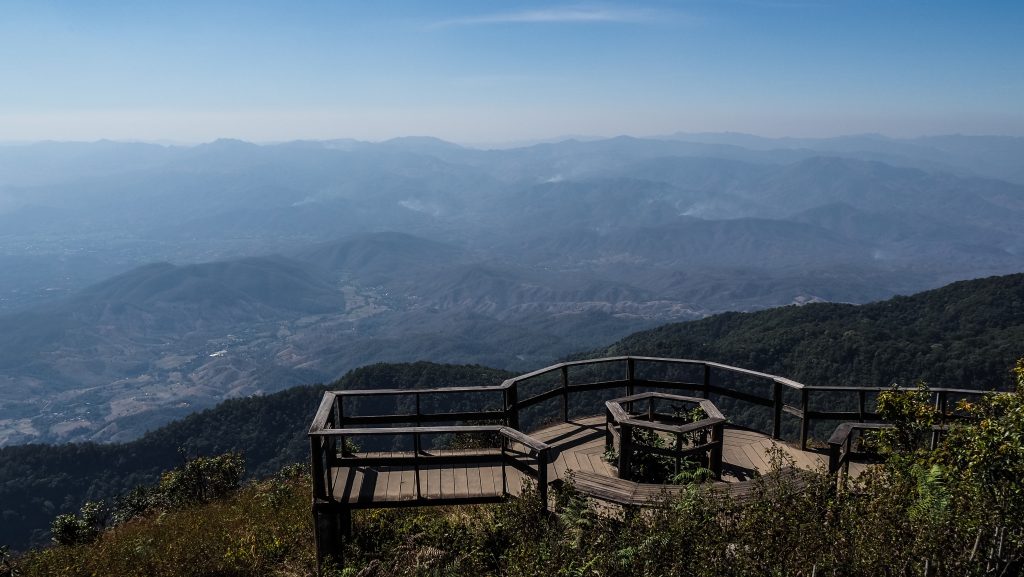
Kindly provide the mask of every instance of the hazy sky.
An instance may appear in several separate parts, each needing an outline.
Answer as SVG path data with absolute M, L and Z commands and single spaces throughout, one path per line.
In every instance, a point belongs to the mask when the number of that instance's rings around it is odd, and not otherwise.
M 734 0 L 657 2 L 411 1 L 101 1 L 0 0 L 0 140 L 73 139 L 122 139 L 199 141 L 228 136 L 257 141 L 346 137 L 374 140 L 423 133 L 461 142 L 492 142 L 566 135 L 662 134 L 678 131 L 740 131 L 768 135 L 818 136 L 871 131 L 897 136 L 956 132 L 1024 135 L 1024 2 L 861 0 Z

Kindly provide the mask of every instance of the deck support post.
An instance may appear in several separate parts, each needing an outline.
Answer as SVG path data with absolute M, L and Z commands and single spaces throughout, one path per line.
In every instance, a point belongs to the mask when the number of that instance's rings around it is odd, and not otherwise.
M 538 469 L 537 478 L 539 495 L 542 508 L 546 511 L 548 510 L 548 474 L 547 470 L 548 466 L 548 449 L 539 450 L 537 455 L 538 465 Z
M 715 479 L 720 481 L 722 476 L 723 447 L 724 441 L 724 423 L 718 423 L 712 426 L 712 447 L 710 453 L 710 467 Z
M 323 504 L 314 502 L 312 509 L 314 525 L 314 535 L 317 557 L 317 570 L 319 575 L 324 561 L 329 560 L 340 566 L 343 565 L 343 552 L 342 539 L 351 535 L 351 511 L 347 506 L 338 511 L 323 508 Z
M 508 385 L 504 390 L 504 409 L 506 425 L 514 429 L 519 430 L 519 424 L 517 390 L 517 381 L 511 380 Z
M 631 480 L 630 469 L 630 458 L 632 450 L 632 426 L 624 423 L 620 425 L 620 440 L 618 466 L 618 475 L 620 479 Z

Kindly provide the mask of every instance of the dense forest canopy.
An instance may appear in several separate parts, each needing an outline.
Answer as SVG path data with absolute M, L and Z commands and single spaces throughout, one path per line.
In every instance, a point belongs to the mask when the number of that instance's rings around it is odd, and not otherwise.
M 832 303 L 814 303 L 801 306 L 789 306 L 751 313 L 725 313 L 697 321 L 667 325 L 631 335 L 609 347 L 597 350 L 585 356 L 639 355 L 706 359 L 785 376 L 810 385 L 887 386 L 893 383 L 911 387 L 921 380 L 934 387 L 987 389 L 1006 388 L 1013 382 L 1010 369 L 1024 351 L 1024 273 L 954 283 L 939 289 L 858 306 Z

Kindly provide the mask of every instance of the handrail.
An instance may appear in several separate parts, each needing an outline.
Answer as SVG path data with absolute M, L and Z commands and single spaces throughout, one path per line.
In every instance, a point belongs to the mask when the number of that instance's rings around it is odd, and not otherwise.
M 799 420 L 799 447 L 806 450 L 812 421 L 859 421 L 842 425 L 843 436 L 838 428 L 829 441 L 830 471 L 848 470 L 853 431 L 884 426 L 866 422 L 879 417 L 869 410 L 869 396 L 889 390 L 908 390 L 900 387 L 866 387 L 814 386 L 762 372 L 709 361 L 627 355 L 562 362 L 505 380 L 498 385 L 397 389 L 332 390 L 325 393 L 309 429 L 314 514 L 318 556 L 331 545 L 335 532 L 350 526 L 350 503 L 334 501 L 332 467 L 361 459 L 362 465 L 412 463 L 416 470 L 417 503 L 423 502 L 418 471 L 422 461 L 437 464 L 479 462 L 496 457 L 492 454 L 423 454 L 420 436 L 434 433 L 495 432 L 501 440 L 500 450 L 502 486 L 501 498 L 508 494 L 506 467 L 513 466 L 536 479 L 542 503 L 547 507 L 548 446 L 522 432 L 520 415 L 531 416 L 526 410 L 557 398 L 561 401 L 561 421 L 570 421 L 573 397 L 584 393 L 611 390 L 624 391 L 626 400 L 634 398 L 637 388 L 697 393 L 703 399 L 724 399 L 770 409 L 770 431 L 760 430 L 775 439 L 782 439 L 784 417 Z M 414 452 L 397 457 L 357 457 L 347 450 L 347 436 L 412 435 Z M 619 429 L 606 427 L 606 443 L 621 443 L 631 435 L 630 428 L 640 426 L 676 433 L 702 427 L 684 425 L 680 428 L 632 418 L 622 407 L 606 409 L 610 420 L 619 422 Z M 721 459 L 724 417 L 709 411 L 706 426 L 712 426 L 713 441 L 683 451 L 648 447 L 649 453 L 672 457 L 712 450 L 712 463 Z M 424 410 L 423 398 L 460 394 L 501 395 L 500 403 L 477 401 L 466 410 L 444 412 Z M 810 394 L 825 392 L 855 395 L 856 410 L 813 410 Z M 947 412 L 949 398 L 955 395 L 982 395 L 985 391 L 956 388 L 930 388 L 941 424 L 958 416 Z M 354 401 L 387 397 L 393 398 L 394 414 L 346 414 Z M 585 382 L 571 382 L 572 368 L 623 364 L 623 374 L 610 378 L 605 372 Z M 638 374 L 637 364 L 664 370 L 674 367 L 694 367 L 702 374 L 688 382 L 670 373 Z M 509 442 L 525 446 L 536 461 L 536 471 L 521 460 L 522 451 L 509 452 Z M 542 382 L 541 391 L 531 390 L 537 377 L 548 377 L 555 383 Z M 747 378 L 738 381 L 720 378 L 722 372 Z M 520 387 L 530 387 L 528 396 L 520 400 Z M 448 422 L 475 422 L 487 424 L 444 425 Z M 934 430 L 933 444 L 941 431 Z M 768 390 L 752 387 L 755 382 Z M 328 523 L 331 514 L 339 516 Z
M 860 431 L 890 429 L 896 426 L 890 423 L 861 423 L 845 422 L 838 425 L 828 440 L 829 452 L 829 459 L 828 470 L 830 474 L 837 474 L 840 469 L 844 469 L 844 474 L 848 476 L 849 472 L 849 458 L 853 454 L 852 445 L 854 434 Z M 949 426 L 944 424 L 937 424 L 930 427 L 931 438 L 930 445 L 932 449 L 936 447 L 941 434 L 949 430 Z
M 857 423 L 845 422 L 837 426 L 828 440 L 829 450 L 829 459 L 828 468 L 829 474 L 836 475 L 842 468 L 847 476 L 849 473 L 849 459 L 852 452 L 852 443 L 855 432 L 867 430 L 879 430 L 893 427 L 887 423 Z
M 358 389 L 336 390 L 329 391 L 333 394 L 341 396 L 383 396 L 404 395 L 412 393 L 429 394 L 461 393 L 466 392 L 495 392 L 505 390 L 505 384 L 500 385 L 478 386 L 442 387 L 411 389 Z
M 421 436 L 425 434 L 468 433 L 494 433 L 500 436 L 502 442 L 491 457 L 500 457 L 502 465 L 502 493 L 508 495 L 506 467 L 512 466 L 537 480 L 540 501 L 547 506 L 547 473 L 549 445 L 521 432 L 502 425 L 480 425 L 474 426 L 454 425 L 433 427 L 325 428 L 310 433 L 314 484 L 314 500 L 329 501 L 333 493 L 332 480 L 329 473 L 331 466 L 349 463 L 359 463 L 364 465 L 413 463 L 415 475 L 415 487 L 417 499 L 422 499 L 420 468 L 422 461 L 437 464 L 475 462 L 486 459 L 488 455 L 451 454 L 429 455 L 422 449 Z M 345 439 L 350 436 L 389 436 L 408 435 L 413 438 L 413 449 L 410 453 L 385 457 L 358 457 L 348 452 L 345 446 Z M 536 460 L 536 470 L 524 468 L 514 455 L 509 453 L 508 440 L 523 445 Z M 341 456 L 339 456 L 336 443 L 341 440 Z
M 782 439 L 782 421 L 787 416 L 799 419 L 799 445 L 806 449 L 812 421 L 855 419 L 862 422 L 876 419 L 878 415 L 868 410 L 868 396 L 892 389 L 889 387 L 851 387 L 807 385 L 784 377 L 711 361 L 627 355 L 562 362 L 505 380 L 501 384 L 476 387 L 440 387 L 421 389 L 367 389 L 330 391 L 321 404 L 310 430 L 311 434 L 328 427 L 328 420 L 333 417 L 338 428 L 349 425 L 379 425 L 452 421 L 500 421 L 514 429 L 520 429 L 520 414 L 523 410 L 549 400 L 561 397 L 563 420 L 568 420 L 570 412 L 570 396 L 574 393 L 622 388 L 630 395 L 637 386 L 699 392 L 703 398 L 713 394 L 745 403 L 771 408 L 771 430 L 766 432 L 776 439 Z M 423 396 L 458 394 L 463 393 L 501 393 L 501 408 L 474 411 L 429 413 L 420 409 Z M 390 415 L 345 416 L 343 399 L 385 397 L 415 397 L 416 411 Z M 638 378 L 635 368 L 637 363 L 700 367 L 704 369 L 703 382 L 658 381 Z M 621 379 L 581 383 L 570 383 L 569 374 L 571 368 L 604 365 L 624 362 L 626 371 Z M 812 410 L 809 395 L 816 392 L 830 392 L 856 395 L 857 410 Z M 711 376 L 714 370 L 752 378 L 772 388 L 767 396 L 719 385 Z M 518 389 L 538 377 L 559 374 L 561 383 L 553 385 L 524 399 L 520 399 Z M 975 395 L 983 393 L 972 389 L 950 388 L 932 388 L 936 406 L 945 410 L 947 397 L 954 395 Z M 784 390 L 799 393 L 799 401 L 795 406 L 785 401 Z M 328 402 L 335 408 L 331 412 Z

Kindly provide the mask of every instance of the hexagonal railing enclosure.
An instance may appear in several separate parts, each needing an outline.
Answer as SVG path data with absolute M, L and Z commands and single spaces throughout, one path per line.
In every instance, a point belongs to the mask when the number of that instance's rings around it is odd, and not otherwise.
M 654 392 L 646 392 L 606 401 L 606 448 L 616 459 L 618 478 L 651 481 L 651 479 L 633 479 L 638 475 L 633 465 L 650 462 L 651 457 L 667 459 L 674 463 L 674 473 L 679 474 L 681 462 L 695 460 L 710 469 L 715 479 L 721 479 L 722 463 L 722 443 L 725 418 L 715 405 L 707 399 Z M 661 412 L 659 405 L 670 405 L 672 413 Z M 674 441 L 666 447 L 665 438 Z M 645 406 L 647 410 L 634 410 L 639 406 Z

